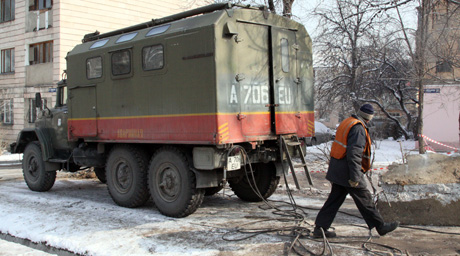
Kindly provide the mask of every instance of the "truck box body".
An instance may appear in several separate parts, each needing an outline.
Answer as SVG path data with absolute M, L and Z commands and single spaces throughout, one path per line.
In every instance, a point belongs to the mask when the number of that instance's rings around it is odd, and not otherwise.
M 67 72 L 69 117 L 68 122 L 68 134 L 70 142 L 80 139 L 96 142 L 126 142 L 182 144 L 208 144 L 215 145 L 276 139 L 279 134 L 296 134 L 300 137 L 311 136 L 312 128 L 306 124 L 313 121 L 313 73 L 311 63 L 311 40 L 301 24 L 285 18 L 264 12 L 246 9 L 232 9 L 197 16 L 77 45 L 67 56 Z
M 290 168 L 297 188 L 300 188 L 294 172 L 295 166 L 303 168 L 308 181 L 312 185 L 299 138 L 312 135 L 314 116 L 311 40 L 301 24 L 259 8 L 222 3 L 218 3 L 102 34 L 96 33 L 88 34 L 67 56 L 67 77 L 57 84 L 56 106 L 52 109 L 41 108 L 41 93 L 36 94 L 36 108 L 41 111 L 34 128 L 23 129 L 11 147 L 13 153 L 24 153 L 23 164 L 24 179 L 30 190 L 43 192 L 51 189 L 56 179 L 56 172 L 62 170 L 73 172 L 92 168 L 100 181 L 106 183 L 110 195 L 116 204 L 130 208 L 142 206 L 151 198 L 160 212 L 171 217 L 185 217 L 196 211 L 206 196 L 216 194 L 228 183 L 236 196 L 245 201 L 256 202 L 267 199 L 275 192 L 281 177 Z M 295 153 L 301 157 L 302 165 L 294 165 L 292 157 Z

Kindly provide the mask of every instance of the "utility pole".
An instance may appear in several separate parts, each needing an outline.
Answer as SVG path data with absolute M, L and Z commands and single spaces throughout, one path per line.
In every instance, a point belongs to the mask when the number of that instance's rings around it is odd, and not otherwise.
M 418 9 L 418 25 L 416 39 L 416 60 L 415 64 L 416 72 L 416 85 L 418 88 L 418 118 L 417 133 L 419 145 L 419 154 L 426 154 L 425 143 L 421 136 L 423 133 L 423 117 L 424 95 L 424 82 L 426 62 L 425 57 L 426 53 L 427 37 L 427 33 L 428 19 L 431 8 L 430 4 L 430 0 L 422 0 L 421 5 Z

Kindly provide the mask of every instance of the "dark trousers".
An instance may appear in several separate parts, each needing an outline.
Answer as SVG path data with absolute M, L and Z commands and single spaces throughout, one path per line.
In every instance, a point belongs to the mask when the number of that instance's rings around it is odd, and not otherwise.
M 362 216 L 370 229 L 376 227 L 380 227 L 384 222 L 373 201 L 372 196 L 370 192 L 367 188 L 357 188 L 345 187 L 332 183 L 332 188 L 328 198 L 322 208 L 319 212 L 316 219 L 315 223 L 316 227 L 322 227 L 325 231 L 330 227 L 339 209 L 345 200 L 347 195 L 350 194 Z

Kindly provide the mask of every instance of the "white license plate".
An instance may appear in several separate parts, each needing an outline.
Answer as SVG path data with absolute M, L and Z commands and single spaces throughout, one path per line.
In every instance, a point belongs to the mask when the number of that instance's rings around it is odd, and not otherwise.
M 227 169 L 228 171 L 237 170 L 241 168 L 241 159 L 240 155 L 236 156 L 229 156 L 227 159 Z

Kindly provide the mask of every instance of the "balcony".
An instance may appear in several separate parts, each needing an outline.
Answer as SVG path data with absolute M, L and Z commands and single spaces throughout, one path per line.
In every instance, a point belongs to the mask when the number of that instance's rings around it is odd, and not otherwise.
M 28 14 L 26 28 L 26 32 L 31 32 L 49 28 L 52 27 L 53 21 L 53 10 L 51 9 L 47 9 L 45 10 L 29 11 Z
M 48 85 L 54 84 L 53 83 L 53 62 L 47 62 L 49 63 L 44 63 L 27 66 L 26 67 L 26 86 Z

